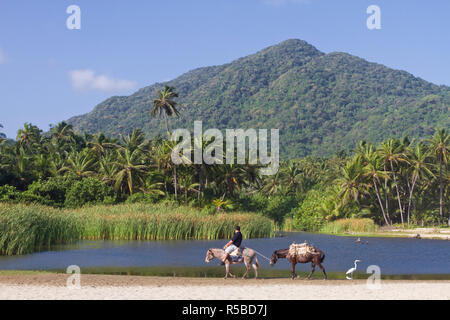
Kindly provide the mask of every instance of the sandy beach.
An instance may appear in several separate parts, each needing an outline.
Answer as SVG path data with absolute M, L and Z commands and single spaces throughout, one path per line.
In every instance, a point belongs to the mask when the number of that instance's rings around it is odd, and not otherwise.
M 228 299 L 231 286 L 235 299 L 261 300 L 266 299 L 272 300 L 339 299 L 365 299 L 374 300 L 397 299 L 450 299 L 450 281 L 438 281 L 382 280 L 380 288 L 369 288 L 364 280 L 347 281 L 339 280 L 313 280 L 267 279 L 253 280 L 206 278 L 180 278 L 158 277 L 91 275 L 81 275 L 81 288 L 70 288 L 66 286 L 68 275 L 60 274 L 38 274 L 34 275 L 0 275 L 0 299 L 5 300 L 13 299 L 76 300 L 101 300 L 108 299 L 151 300 L 155 299 L 170 300 L 190 299 L 195 300 L 213 299 L 224 300 Z

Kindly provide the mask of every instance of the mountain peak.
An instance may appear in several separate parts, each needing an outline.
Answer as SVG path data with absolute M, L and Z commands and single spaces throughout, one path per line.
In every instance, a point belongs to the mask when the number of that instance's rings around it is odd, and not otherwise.
M 307 56 L 313 57 L 314 56 L 322 55 L 324 54 L 312 45 L 307 42 L 303 40 L 297 39 L 288 39 L 277 44 L 264 49 L 257 53 L 266 52 L 276 52 L 281 55 L 286 55 L 290 56 L 294 55 Z
M 437 86 L 415 77 L 403 71 L 396 70 L 344 53 L 323 53 L 305 41 L 297 39 L 290 39 L 224 65 L 196 69 L 168 82 L 179 94 L 178 102 L 182 109 L 180 117 L 170 119 L 171 128 L 191 128 L 195 120 L 202 120 L 204 128 L 276 128 L 280 130 L 280 150 L 283 156 L 289 158 L 311 154 L 323 156 L 342 150 L 351 150 L 357 141 L 363 139 L 375 143 L 388 137 L 408 135 L 412 138 L 418 138 L 430 134 L 435 127 L 449 127 L 448 106 L 450 102 L 450 88 Z M 132 96 L 109 99 L 95 107 L 91 113 L 67 120 L 79 131 L 93 133 L 103 132 L 112 136 L 129 133 L 135 128 L 142 128 L 150 137 L 165 131 L 159 118 L 151 118 L 150 113 L 155 93 L 163 84 L 155 84 L 140 90 Z M 438 95 L 440 99 L 429 100 L 423 98 L 432 95 Z

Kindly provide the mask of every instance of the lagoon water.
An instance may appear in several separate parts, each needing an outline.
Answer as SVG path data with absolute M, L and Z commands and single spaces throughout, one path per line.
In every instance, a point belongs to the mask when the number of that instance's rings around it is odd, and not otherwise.
M 279 237 L 259 239 L 244 239 L 243 245 L 254 249 L 268 257 L 277 249 L 286 248 L 293 242 L 301 243 L 305 240 L 324 251 L 326 255 L 324 265 L 327 271 L 344 272 L 352 266 L 355 259 L 359 259 L 358 270 L 365 272 L 369 265 L 379 265 L 383 274 L 450 274 L 450 241 L 436 240 L 423 240 L 403 238 L 360 238 L 364 244 L 356 243 L 354 237 L 342 237 L 320 234 L 297 232 L 287 233 Z M 71 265 L 77 265 L 81 267 L 123 267 L 188 266 L 192 267 L 209 266 L 204 262 L 206 250 L 212 247 L 222 247 L 227 240 L 202 241 L 198 240 L 181 240 L 179 241 L 80 241 L 75 244 L 61 246 L 50 251 L 42 252 L 19 256 L 0 256 L 0 270 L 31 270 L 64 269 Z M 288 269 L 289 265 L 285 259 L 281 259 L 273 268 L 280 269 Z M 297 271 L 310 271 L 310 264 L 297 264 Z M 259 256 L 258 258 L 262 268 L 270 268 L 268 261 Z M 209 265 L 217 265 L 219 261 L 213 260 Z M 321 272 L 317 267 L 316 272 Z

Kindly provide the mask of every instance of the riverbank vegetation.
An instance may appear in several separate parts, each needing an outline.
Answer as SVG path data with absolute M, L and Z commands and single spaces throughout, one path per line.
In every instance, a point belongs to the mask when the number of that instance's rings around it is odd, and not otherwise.
M 96 206 L 73 209 L 60 209 L 37 205 L 9 204 L 0 204 L 0 254 L 7 255 L 26 254 L 34 251 L 47 250 L 54 245 L 70 243 L 80 239 L 97 240 L 147 240 L 218 239 L 231 238 L 236 224 L 241 226 L 244 237 L 248 238 L 269 237 L 274 234 L 275 227 L 273 222 L 268 218 L 249 213 L 235 212 L 227 214 L 220 213 L 213 215 L 206 214 L 197 209 L 184 206 L 178 206 L 168 203 L 158 204 L 123 204 L 112 206 Z
M 46 133 L 28 122 L 19 130 L 15 142 L 0 136 L 0 202 L 38 204 L 67 210 L 90 206 L 85 210 L 94 216 L 98 205 L 137 204 L 160 204 L 158 211 L 167 203 L 204 214 L 212 217 L 238 211 L 251 213 L 268 218 L 285 229 L 311 231 L 332 229 L 339 225 L 333 221 L 341 219 L 370 219 L 378 225 L 409 225 L 434 226 L 445 225 L 449 216 L 450 178 L 448 163 L 450 152 L 450 135 L 446 129 L 436 129 L 433 135 L 420 141 L 411 141 L 407 138 L 392 138 L 375 145 L 365 141 L 359 142 L 352 154 L 341 152 L 330 158 L 305 157 L 282 162 L 278 172 L 271 176 L 260 176 L 259 165 L 208 165 L 204 164 L 174 165 L 170 157 L 176 143 L 160 137 L 147 139 L 139 128 L 116 139 L 103 135 L 79 134 L 69 124 L 61 122 Z M 165 128 L 168 132 L 170 116 L 179 115 L 174 99 L 178 96 L 171 87 L 165 87 L 155 100 L 151 115 L 164 115 Z M 351 223 L 345 228 L 353 228 L 359 224 Z
M 355 219 L 351 219 L 345 218 L 347 219 L 341 219 L 327 223 L 320 231 L 325 233 L 336 234 L 344 234 L 352 232 L 353 233 L 375 233 L 378 229 L 372 219 L 365 218 L 359 219 L 353 218 Z

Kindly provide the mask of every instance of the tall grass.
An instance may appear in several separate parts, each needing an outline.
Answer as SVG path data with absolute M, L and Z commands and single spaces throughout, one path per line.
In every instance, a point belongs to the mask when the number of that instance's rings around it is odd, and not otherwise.
M 286 217 L 283 222 L 281 226 L 280 230 L 285 231 L 295 231 L 296 229 L 295 227 L 293 218 L 289 217 Z
M 235 224 L 240 224 L 244 238 L 255 238 L 273 236 L 275 228 L 274 223 L 269 219 L 258 215 L 247 213 L 231 213 L 211 215 L 202 214 L 198 209 L 167 204 L 126 204 L 111 206 L 95 206 L 72 210 L 61 210 L 35 205 L 24 205 L 0 204 L 0 254 L 5 255 L 25 254 L 38 250 L 48 249 L 55 244 L 63 244 L 82 239 L 97 240 L 148 240 L 217 239 L 230 238 L 233 233 Z
M 23 254 L 47 248 L 51 245 L 68 243 L 76 238 L 78 234 L 73 214 L 64 212 L 51 208 L 40 206 L 28 206 L 20 204 L 15 205 L 11 204 L 0 204 L 0 254 L 7 255 Z
M 341 219 L 331 222 L 327 223 L 324 227 L 321 228 L 321 232 L 336 234 L 348 233 L 350 232 L 355 233 L 362 232 L 360 233 L 377 232 L 377 227 L 372 219 L 364 218 L 360 219 L 353 218 L 349 219 Z

